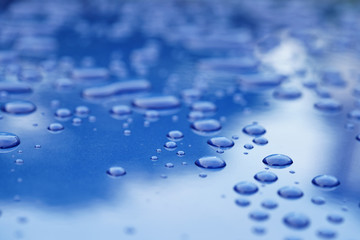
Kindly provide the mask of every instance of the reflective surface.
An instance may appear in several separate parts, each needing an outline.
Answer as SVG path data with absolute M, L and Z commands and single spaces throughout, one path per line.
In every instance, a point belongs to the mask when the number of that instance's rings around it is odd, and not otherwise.
M 359 117 L 360 45 L 359 6 L 357 2 L 277 1 L 139 1 L 23 1 L 3 3 L 0 18 L 0 98 L 1 104 L 0 123 L 0 239 L 54 240 L 75 239 L 219 239 L 359 239 L 360 209 Z

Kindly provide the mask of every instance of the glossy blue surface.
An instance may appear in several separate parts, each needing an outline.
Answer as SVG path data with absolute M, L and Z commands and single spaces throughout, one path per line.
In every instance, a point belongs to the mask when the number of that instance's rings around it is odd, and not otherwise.
M 0 149 L 0 239 L 50 240 L 77 239 L 97 240 L 102 239 L 210 240 L 271 239 L 325 239 L 358 240 L 360 235 L 360 163 L 358 157 L 360 153 L 359 121 L 360 45 L 359 3 L 351 1 L 338 2 L 308 1 L 177 1 L 40 1 L 1 2 L 0 24 Z

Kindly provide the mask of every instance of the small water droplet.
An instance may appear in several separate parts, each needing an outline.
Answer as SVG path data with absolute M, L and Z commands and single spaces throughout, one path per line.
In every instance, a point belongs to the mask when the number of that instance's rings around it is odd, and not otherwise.
M 245 143 L 244 148 L 250 150 L 254 148 L 255 147 L 251 144 L 246 144 Z
M 335 177 L 330 175 L 320 175 L 313 178 L 312 183 L 316 186 L 323 188 L 330 189 L 332 189 L 340 185 L 340 184 L 339 180 Z
M 131 108 L 129 106 L 125 105 L 115 105 L 110 109 L 110 113 L 113 118 L 118 119 L 123 119 L 128 117 L 132 112 Z
M 272 183 L 276 181 L 277 181 L 278 178 L 277 175 L 271 172 L 267 171 L 263 171 L 256 173 L 254 177 L 257 181 L 264 183 Z
M 278 195 L 286 199 L 297 199 L 301 198 L 304 194 L 303 194 L 302 190 L 296 187 L 290 186 L 287 186 L 280 188 L 277 193 L 279 194 Z
M 58 133 L 64 130 L 64 126 L 62 124 L 58 123 L 52 123 L 48 126 L 48 130 L 53 133 Z
M 258 190 L 258 187 L 253 183 L 245 181 L 242 181 L 235 185 L 234 188 L 235 192 L 240 193 L 238 194 L 249 195 L 255 194 Z
M 206 178 L 207 176 L 208 175 L 204 173 L 200 173 L 199 176 L 201 178 Z
M 23 165 L 24 161 L 23 159 L 16 159 L 15 162 L 15 164 L 19 165 Z
M 171 151 L 175 150 L 177 146 L 176 142 L 170 141 L 168 143 L 167 141 L 164 145 L 165 149 L 169 151 Z
M 90 112 L 90 109 L 86 106 L 77 106 L 75 109 L 75 115 L 79 117 L 87 117 Z
M 317 205 L 322 205 L 326 203 L 325 199 L 323 197 L 317 196 L 315 197 L 314 197 L 311 199 L 312 203 L 316 204 Z
M 344 219 L 341 215 L 335 214 L 330 214 L 327 216 L 327 220 L 332 223 L 337 224 L 339 224 L 343 222 L 344 220 Z
M 67 119 L 71 117 L 72 115 L 72 114 L 71 110 L 70 110 L 66 108 L 59 108 L 61 109 L 57 109 L 55 113 L 55 116 L 60 119 Z
M 257 227 L 253 227 L 252 230 L 254 234 L 260 235 L 264 235 L 266 232 L 266 228 L 259 226 L 255 226 Z
M 224 150 L 232 148 L 234 146 L 234 142 L 232 140 L 225 137 L 216 137 L 209 139 L 207 142 L 210 146 Z
M 180 150 L 180 151 L 177 152 L 177 154 L 179 157 L 183 157 L 185 154 L 185 152 Z
M 167 163 L 166 162 L 165 167 L 169 168 L 173 168 L 174 166 L 174 164 L 172 163 Z
M 81 125 L 82 121 L 82 119 L 80 118 L 73 118 L 72 123 L 74 126 L 78 126 Z
M 268 156 L 263 159 L 263 163 L 270 167 L 275 168 L 284 168 L 290 166 L 293 162 L 293 160 L 289 157 L 285 155 L 281 154 L 273 154 Z
M 262 135 L 266 133 L 266 129 L 260 125 L 256 123 L 254 123 L 249 125 L 248 125 L 243 128 L 243 132 L 251 136 L 258 136 Z
M 265 145 L 269 142 L 268 141 L 266 138 L 262 137 L 258 137 L 253 139 L 253 143 L 254 143 L 258 145 Z
M 1 110 L 6 113 L 18 115 L 30 114 L 36 110 L 36 105 L 29 101 L 19 100 L 15 100 L 6 103 L 1 106 Z
M 275 89 L 273 93 L 273 97 L 276 99 L 287 100 L 294 100 L 300 98 L 302 95 L 301 91 L 298 89 L 294 87 L 280 87 L 276 89 Z
M 187 115 L 189 121 L 191 122 L 199 120 L 204 118 L 205 116 L 205 114 L 201 112 L 197 111 L 191 111 L 188 115 L 188 117 Z
M 225 161 L 222 159 L 218 157 L 214 156 L 206 156 L 208 157 L 203 157 L 196 160 L 195 163 L 198 167 L 209 169 L 220 169 L 225 167 L 226 165 Z
M 332 239 L 336 237 L 337 235 L 336 231 L 332 230 L 333 229 L 322 228 L 317 231 L 317 236 L 321 238 L 330 239 Z
M 158 159 L 158 157 L 156 156 L 151 156 L 150 160 L 151 159 L 153 161 L 157 161 Z
M 287 226 L 294 229 L 303 229 L 309 226 L 310 224 L 310 220 L 305 214 L 293 212 L 286 215 L 283 220 L 286 226 Z
M 125 169 L 121 167 L 113 167 L 109 168 L 106 172 L 109 176 L 113 177 L 117 177 L 124 176 L 126 173 Z
M 171 130 L 173 131 L 168 132 L 167 137 L 169 140 L 174 141 L 179 141 L 183 139 L 184 135 L 181 131 L 175 130 Z
M 250 201 L 247 199 L 241 198 L 239 198 L 235 200 L 236 205 L 242 207 L 246 207 L 250 205 Z
M 263 201 L 262 200 L 261 206 L 267 209 L 274 209 L 278 207 L 278 203 L 277 202 L 273 200 L 268 199 Z
M 253 220 L 258 221 L 264 221 L 268 219 L 269 218 L 269 214 L 268 213 L 261 210 L 255 210 L 249 213 L 249 217 Z
M 194 111 L 201 112 L 207 114 L 216 112 L 217 109 L 215 104 L 211 102 L 207 101 L 198 101 L 200 102 L 196 102 L 191 105 L 191 110 Z

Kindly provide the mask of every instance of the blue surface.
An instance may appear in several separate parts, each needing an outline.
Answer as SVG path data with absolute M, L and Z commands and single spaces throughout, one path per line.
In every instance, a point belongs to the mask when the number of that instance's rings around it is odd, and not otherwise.
M 356 137 L 359 133 L 359 63 L 360 45 L 359 4 L 355 2 L 277 1 L 173 1 L 15 1 L 1 5 L 0 22 L 0 100 L 1 104 L 0 131 L 17 135 L 21 142 L 18 147 L 0 151 L 0 239 L 56 240 L 71 239 L 155 239 L 160 240 L 239 239 L 325 239 L 360 240 L 360 206 L 360 164 L 359 160 L 360 142 Z M 263 162 L 264 158 L 273 154 L 287 155 L 279 158 Z M 7 144 L 0 139 L 1 148 Z

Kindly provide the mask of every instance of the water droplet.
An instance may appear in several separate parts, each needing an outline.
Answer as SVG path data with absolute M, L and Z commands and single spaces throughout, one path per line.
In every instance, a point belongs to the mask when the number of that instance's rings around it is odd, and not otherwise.
M 310 224 L 310 219 L 305 215 L 301 213 L 297 213 L 293 212 L 286 215 L 283 220 L 286 226 L 287 226 L 294 229 L 303 229 L 309 226 Z
M 21 165 L 25 162 L 24 161 L 23 159 L 16 159 L 15 162 L 15 164 L 20 165 Z
M 244 148 L 250 150 L 254 148 L 255 147 L 251 144 L 246 144 L 245 143 Z
M 48 130 L 53 133 L 58 133 L 62 131 L 63 129 L 64 131 L 64 126 L 62 124 L 58 123 L 52 123 L 48 126 Z
M 264 183 L 272 183 L 276 181 L 277 181 L 278 178 L 277 175 L 271 172 L 267 171 L 263 171 L 256 173 L 254 177 L 257 181 Z
M 74 85 L 74 84 L 70 79 L 66 78 L 59 78 L 61 79 L 57 79 L 54 84 L 55 88 L 59 90 L 64 90 L 71 89 Z
M 304 195 L 301 189 L 300 189 L 296 187 L 291 186 L 287 186 L 280 188 L 277 193 L 279 194 L 278 195 L 284 198 L 289 199 L 296 199 L 300 198 Z
M 268 141 L 266 138 L 262 137 L 258 137 L 253 139 L 253 143 L 254 143 L 258 145 L 265 145 L 269 142 Z
M 253 227 L 252 230 L 254 234 L 260 235 L 264 235 L 266 232 L 266 228 L 259 226 L 255 226 L 257 227 Z
M 257 210 L 253 211 L 249 213 L 249 217 L 253 220 L 258 221 L 264 221 L 268 219 L 269 218 L 269 214 L 266 212 L 260 210 Z
M 191 124 L 191 127 L 197 134 L 204 135 L 216 134 L 222 127 L 219 121 L 212 119 L 208 119 L 206 120 L 200 120 L 196 121 Z
M 291 158 L 285 155 L 281 154 L 273 154 L 268 156 L 263 159 L 263 163 L 270 167 L 275 168 L 284 168 L 290 166 L 293 162 Z
M 225 167 L 226 165 L 225 161 L 222 159 L 218 157 L 214 156 L 205 156 L 207 157 L 203 157 L 196 160 L 195 163 L 198 167 L 209 169 L 220 169 Z
M 199 177 L 204 178 L 208 177 L 206 176 L 208 175 L 204 173 L 200 173 L 199 176 Z
M 177 146 L 176 142 L 170 141 L 168 143 L 167 141 L 164 145 L 165 149 L 169 151 L 171 151 L 175 150 Z
M 205 117 L 204 113 L 197 111 L 191 111 L 188 115 L 188 120 L 191 122 L 199 120 L 204 118 Z
M 275 89 L 275 91 L 273 92 L 273 96 L 275 99 L 290 100 L 294 100 L 300 98 L 302 95 L 301 91 L 298 89 L 294 87 L 282 87 Z
M 126 136 L 130 136 L 131 134 L 131 130 L 127 129 L 123 131 L 124 135 Z
M 96 99 L 109 97 L 117 95 L 133 93 L 145 91 L 149 90 L 151 85 L 150 82 L 143 80 L 136 80 L 134 81 L 118 82 L 103 86 L 99 87 L 94 87 L 83 90 L 82 95 L 85 98 L 92 99 Z
M 192 104 L 191 109 L 193 111 L 195 111 L 205 113 L 212 113 L 216 112 L 217 109 L 215 104 L 211 102 L 207 101 L 200 101 Z
M 11 114 L 19 115 L 24 114 L 29 114 L 35 111 L 36 109 L 36 105 L 29 101 L 19 100 L 15 100 L 6 103 L 1 106 L 1 110 L 4 112 Z
M 161 153 L 163 151 L 160 149 L 161 148 L 157 149 L 156 150 L 157 153 Z
M 336 100 L 334 99 L 328 98 L 326 99 L 322 99 L 315 103 L 314 106 L 317 110 L 325 112 L 329 112 L 329 113 L 333 112 L 337 112 L 341 111 L 342 107 L 342 104 Z
M 158 157 L 156 156 L 151 156 L 150 160 L 151 159 L 153 161 L 157 161 L 158 159 Z
M 340 184 L 339 180 L 335 177 L 330 175 L 320 175 L 313 178 L 312 183 L 316 186 L 323 188 L 332 189 L 340 185 Z
M 36 149 L 40 149 L 41 147 L 41 145 L 37 144 L 33 147 Z
M 263 202 L 262 200 L 261 206 L 267 209 L 274 209 L 278 207 L 278 203 L 276 201 L 272 200 L 264 200 Z
M 144 115 L 145 119 L 147 119 L 149 121 L 153 121 L 153 122 L 158 120 L 160 116 L 160 113 L 156 110 L 147 110 Z
M 0 84 L 0 92 L 4 92 L 12 94 L 17 94 L 28 93 L 32 92 L 32 89 L 30 85 L 26 83 L 12 82 L 7 82 L 1 81 Z
M 234 140 L 238 140 L 239 138 L 239 136 L 237 135 L 233 135 L 232 138 Z
M 72 114 L 71 110 L 70 110 L 66 108 L 59 108 L 61 109 L 57 109 L 55 113 L 55 116 L 60 119 L 67 119 L 71 117 L 72 115 Z
M 2 153 L 9 152 L 13 150 L 20 144 L 20 140 L 19 137 L 14 134 L 5 132 L 0 132 L 0 153 Z
M 180 107 L 180 103 L 179 99 L 173 96 L 157 96 L 159 97 L 154 97 L 138 98 L 133 100 L 132 105 L 140 109 L 155 110 L 167 110 L 176 108 Z
M 238 194 L 249 195 L 255 194 L 258 190 L 258 187 L 253 183 L 245 181 L 242 181 L 235 185 L 234 188 L 235 192 L 240 193 Z
M 126 173 L 125 169 L 121 167 L 112 167 L 110 168 L 105 172 L 110 176 L 115 177 L 117 177 L 124 176 Z
M 112 107 L 110 111 L 111 116 L 115 118 L 116 119 L 123 119 L 128 117 L 132 112 L 131 108 L 129 106 L 125 105 L 116 105 Z
M 360 135 L 359 133 L 356 137 L 356 140 L 359 141 L 360 141 Z
M 327 220 L 332 223 L 337 224 L 339 224 L 343 222 L 344 220 L 344 219 L 341 215 L 335 214 L 330 214 L 327 216 Z
M 180 151 L 177 152 L 177 154 L 179 157 L 183 157 L 185 154 L 185 152 L 180 150 Z
M 250 205 L 250 201 L 246 199 L 242 198 L 239 198 L 235 200 L 236 205 L 242 207 L 246 207 Z
M 243 128 L 243 132 L 251 136 L 258 136 L 262 135 L 266 133 L 266 129 L 260 125 L 256 124 L 258 123 L 255 123 L 248 125 Z
M 182 139 L 183 139 L 184 136 L 182 132 L 177 130 L 173 130 L 169 132 L 168 131 L 167 138 L 170 140 L 174 141 L 178 141 Z
M 259 91 L 268 89 L 276 87 L 280 85 L 286 78 L 285 76 L 272 74 L 270 73 L 256 73 L 252 74 L 242 75 L 239 80 L 239 85 L 242 90 L 249 91 Z
M 325 199 L 323 197 L 317 196 L 315 198 L 314 196 L 311 200 L 314 204 L 318 205 L 322 205 L 326 203 Z
M 354 110 L 350 112 L 347 114 L 347 116 L 349 119 L 360 120 L 360 110 Z
M 207 142 L 210 146 L 224 150 L 232 148 L 234 146 L 234 142 L 232 140 L 225 137 L 216 137 L 209 139 Z
M 90 112 L 90 109 L 86 106 L 77 106 L 75 109 L 75 115 L 79 117 L 87 117 Z
M 165 167 L 169 168 L 173 168 L 174 166 L 174 164 L 172 163 L 167 163 L 166 162 Z
M 74 126 L 78 126 L 82 123 L 82 119 L 80 118 L 73 118 L 72 122 Z
M 335 238 L 337 235 L 336 231 L 335 231 L 331 229 L 323 228 L 324 229 L 319 229 L 317 232 L 318 237 L 322 238 L 331 239 Z

